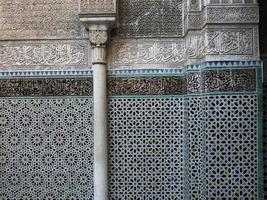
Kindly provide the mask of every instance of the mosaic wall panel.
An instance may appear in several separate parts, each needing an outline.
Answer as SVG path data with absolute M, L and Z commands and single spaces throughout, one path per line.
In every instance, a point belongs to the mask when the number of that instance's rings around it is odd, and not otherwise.
M 258 110 L 257 95 L 223 95 L 221 96 L 214 96 L 206 97 L 205 102 L 205 115 L 206 151 L 207 162 L 206 163 L 206 172 L 208 199 L 258 199 L 258 171 L 258 163 L 258 133 L 257 135 L 258 128 L 257 124 L 258 118 Z
M 123 37 L 169 37 L 181 37 L 183 34 L 183 24 L 182 22 L 183 18 L 183 14 L 182 7 L 183 1 L 179 0 L 170 0 L 166 1 L 158 0 L 145 0 L 147 1 L 139 0 L 120 0 L 119 3 L 119 35 Z
M 0 156 L 1 186 L 0 198 L 9 200 L 14 199 L 65 199 L 93 199 L 92 158 L 93 149 L 92 116 L 92 99 L 80 97 L 74 98 L 53 98 L 32 98 L 0 99 L 0 141 L 1 149 Z
M 183 109 L 184 99 L 177 97 L 171 98 L 112 98 L 109 102 L 109 132 L 110 186 L 110 199 L 144 199 L 159 200 L 166 199 L 170 200 L 177 199 L 185 199 L 184 185 L 187 179 L 184 168 L 184 161 L 187 160 L 184 150 L 185 140 L 183 132 L 183 124 L 184 118 Z
M 223 200 L 246 199 L 260 199 L 258 163 L 258 100 L 256 78 L 256 68 L 236 68 L 231 70 L 223 68 L 195 70 L 186 74 L 184 78 L 176 75 L 181 72 L 170 71 L 167 75 L 160 71 L 161 76 L 153 74 L 153 70 L 141 76 L 136 71 L 129 75 L 113 77 L 109 79 L 109 89 L 111 97 L 109 101 L 109 118 L 110 128 L 109 132 L 110 164 L 110 190 L 112 199 L 208 199 L 212 200 L 219 199 Z M 178 188 L 169 188 L 169 184 L 174 184 Z M 171 84 L 166 79 L 180 84 Z M 164 87 L 173 92 L 165 92 Z M 187 91 L 182 89 L 186 85 Z M 154 87 L 162 90 L 153 90 Z M 177 85 L 183 86 L 177 89 Z M 173 176 L 169 179 L 169 174 Z
M 204 113 L 203 106 L 204 108 L 204 102 L 203 97 L 191 97 L 187 98 L 187 102 L 188 100 L 187 107 L 187 125 L 186 129 L 188 139 L 189 161 L 188 159 L 189 181 L 190 187 L 188 191 L 190 191 L 190 195 L 189 199 L 196 200 L 205 199 L 206 192 L 205 177 L 205 162 L 202 162 L 206 159 L 205 150 L 205 137 Z

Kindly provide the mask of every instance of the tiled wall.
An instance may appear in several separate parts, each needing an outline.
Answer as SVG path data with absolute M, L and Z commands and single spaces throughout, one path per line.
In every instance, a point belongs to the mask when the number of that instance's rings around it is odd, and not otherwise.
M 259 103 L 258 98 L 260 62 L 211 62 L 196 66 L 189 66 L 184 70 L 153 70 L 111 71 L 108 80 L 109 102 L 109 161 L 110 199 L 149 199 L 154 200 L 173 199 L 260 199 L 261 191 L 259 182 L 258 162 L 259 158 L 258 141 Z M 42 199 L 46 197 L 52 199 L 93 199 L 92 160 L 93 147 L 92 80 L 88 74 L 84 75 L 77 72 L 73 75 L 45 75 L 36 73 L 33 77 L 26 74 L 13 74 L 2 73 L 0 81 L 0 108 L 1 152 L 0 167 L 2 175 L 0 195 L 2 199 Z
M 93 106 L 90 88 L 91 79 L 79 77 L 72 78 L 64 77 L 52 78 L 12 77 L 3 77 L 0 81 L 0 91 L 2 97 L 0 99 L 0 141 L 1 149 L 0 153 L 1 189 L 0 195 L 1 199 L 37 199 L 92 199 L 93 195 L 93 188 L 92 167 L 93 161 L 92 157 L 93 151 L 93 137 L 92 110 Z
M 258 182 L 258 122 L 259 118 L 258 111 L 257 75 L 259 67 L 246 66 L 241 63 L 235 66 L 231 63 L 222 63 L 218 62 L 188 69 L 188 72 L 162 70 L 138 71 L 128 71 L 114 72 L 109 81 L 110 98 L 109 103 L 109 117 L 110 127 L 109 131 L 110 165 L 110 187 L 111 199 L 230 199 L 260 199 L 260 190 Z

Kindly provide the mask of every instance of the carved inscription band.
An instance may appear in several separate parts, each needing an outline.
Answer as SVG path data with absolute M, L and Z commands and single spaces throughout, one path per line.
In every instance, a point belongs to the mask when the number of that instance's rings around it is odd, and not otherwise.
M 256 91 L 256 69 L 235 69 L 233 70 L 208 70 L 201 72 L 194 72 L 188 73 L 184 76 L 148 76 L 142 77 L 138 76 L 132 77 L 110 77 L 108 80 L 108 86 L 109 96 L 116 96 L 155 95 L 179 95 L 197 93 L 229 92 L 251 92 Z M 31 96 L 92 96 L 93 92 L 93 83 L 92 78 L 84 78 L 79 77 L 75 78 L 32 78 L 24 79 L 26 78 L 2 79 L 0 81 L 0 97 L 6 97 Z
M 30 96 L 92 96 L 93 86 L 93 82 L 92 78 L 34 78 L 30 78 L 28 79 L 23 78 L 19 79 L 0 79 L 0 97 L 7 97 Z

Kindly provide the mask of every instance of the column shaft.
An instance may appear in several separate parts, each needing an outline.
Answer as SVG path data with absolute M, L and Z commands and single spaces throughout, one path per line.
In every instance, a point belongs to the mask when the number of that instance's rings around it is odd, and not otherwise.
M 94 137 L 94 200 L 108 200 L 108 158 L 107 129 L 107 109 L 106 78 L 107 80 L 106 73 L 106 64 L 93 64 L 94 78 Z

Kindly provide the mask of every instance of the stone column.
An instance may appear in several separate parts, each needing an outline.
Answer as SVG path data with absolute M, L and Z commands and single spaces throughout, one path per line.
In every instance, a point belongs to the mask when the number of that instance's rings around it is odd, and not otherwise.
M 91 43 L 92 49 L 92 64 L 93 70 L 94 90 L 93 94 L 94 102 L 94 200 L 108 200 L 108 162 L 107 139 L 107 105 L 106 72 L 107 65 L 106 58 L 106 47 L 105 47 L 108 37 L 107 29 L 100 27 L 95 27 L 95 30 L 89 30 L 89 38 Z
M 108 39 L 109 31 L 116 26 L 116 19 L 117 13 L 115 0 L 98 1 L 96 0 L 85 1 L 87 0 L 81 0 L 80 3 L 80 15 L 79 13 L 80 20 L 85 26 L 89 33 L 89 38 L 92 49 L 92 61 L 94 89 L 93 95 L 94 101 L 94 200 L 108 200 L 108 146 L 107 141 L 108 137 L 107 122 L 107 77 L 107 49 L 106 47 Z

